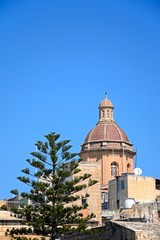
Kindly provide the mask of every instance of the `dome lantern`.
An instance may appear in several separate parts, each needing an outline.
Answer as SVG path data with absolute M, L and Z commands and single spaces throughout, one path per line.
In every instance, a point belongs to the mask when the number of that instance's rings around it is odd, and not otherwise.
M 114 121 L 113 115 L 114 107 L 112 103 L 108 98 L 106 94 L 105 96 L 105 99 L 100 102 L 99 107 L 99 122 L 112 121 Z

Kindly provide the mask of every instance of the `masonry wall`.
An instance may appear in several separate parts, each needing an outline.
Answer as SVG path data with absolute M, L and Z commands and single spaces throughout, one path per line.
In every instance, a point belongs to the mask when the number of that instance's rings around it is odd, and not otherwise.
M 156 223 L 160 224 L 160 219 L 158 217 L 158 210 L 157 203 L 155 202 L 153 203 L 148 203 L 134 204 L 132 207 L 133 212 L 131 217 L 136 218 L 145 218 L 148 223 Z
M 0 200 L 0 207 L 3 207 L 1 206 L 6 205 L 6 201 L 4 200 Z
M 109 186 L 108 192 L 109 200 L 108 198 L 109 204 L 109 209 L 112 210 L 117 210 L 117 183 L 116 179 L 112 180 L 111 179 Z
M 95 233 L 94 234 L 90 233 L 74 233 L 70 235 L 66 235 L 60 239 L 65 240 L 135 240 L 135 233 L 134 231 L 120 225 L 116 223 L 112 222 L 108 223 L 105 227 L 94 229 Z
M 158 194 L 159 194 L 159 190 L 155 190 L 155 179 L 150 177 L 138 176 L 127 174 L 125 174 L 109 182 L 109 206 L 110 210 L 115 210 L 119 208 L 125 208 L 125 201 L 128 199 L 134 199 L 136 203 L 137 202 L 141 202 L 142 203 L 155 201 Z M 117 201 L 119 202 L 119 206 L 117 205 Z
M 113 146 L 109 146 L 116 149 L 112 150 L 109 150 L 111 149 L 106 150 L 102 148 L 102 150 L 100 145 L 97 146 L 98 143 L 95 143 L 95 151 L 93 150 L 94 148 L 92 147 L 92 150 L 81 153 L 82 160 L 92 163 L 100 162 L 98 163 L 101 164 L 101 176 L 100 181 L 102 186 L 106 184 L 108 188 L 108 181 L 113 179 L 116 177 L 112 176 L 111 175 L 111 164 L 112 162 L 116 162 L 118 166 L 118 174 L 119 176 L 123 174 L 121 173 L 128 173 L 126 172 L 133 173 L 133 156 L 127 152 L 126 151 L 123 155 L 122 148 L 121 146 L 116 147 L 118 146 L 114 145 L 114 143 L 109 143 L 113 145 Z M 131 167 L 127 168 L 127 165 Z M 100 150 L 96 149 L 99 147 Z
M 92 233 L 78 233 L 66 234 L 60 238 L 62 239 L 60 240 L 159 240 L 160 238 L 160 233 L 159 229 L 160 225 L 156 224 L 136 223 L 120 222 L 116 222 L 110 221 L 105 227 L 101 227 L 96 229 L 94 229 L 94 234 Z M 4 232 L 5 232 L 7 228 L 15 227 L 15 225 L 13 226 L 0 226 L 0 236 L 4 236 Z
M 128 190 L 128 178 L 126 176 L 122 176 L 118 178 L 118 182 L 117 184 L 119 185 L 118 196 L 119 204 L 119 208 L 124 208 L 125 206 L 125 201 L 128 197 L 129 199 Z
M 128 199 L 128 185 L 126 176 L 120 176 L 122 177 L 117 177 L 117 178 L 109 182 L 109 209 L 112 210 L 116 210 L 120 208 L 124 207 L 124 202 L 127 197 Z M 122 186 L 123 184 L 124 188 Z
M 160 190 L 156 189 L 155 192 L 156 198 L 159 202 L 160 200 Z
M 88 173 L 86 174 L 91 174 L 91 177 L 89 177 L 93 180 L 97 180 L 98 181 L 97 183 L 82 190 L 74 194 L 81 196 L 80 200 L 78 200 L 73 204 L 82 205 L 82 201 L 83 195 L 85 199 L 85 194 L 89 194 L 89 198 L 88 196 L 86 199 L 88 205 L 87 209 L 82 210 L 83 216 L 85 217 L 89 214 L 94 213 L 96 217 L 91 220 L 96 221 L 98 226 L 101 226 L 102 222 L 101 211 L 101 197 L 100 182 L 99 180 L 101 175 L 101 167 L 99 163 L 95 162 L 96 163 L 92 163 L 84 162 L 82 161 L 79 165 L 80 172 L 74 175 L 74 177 L 79 176 L 83 176 L 83 174 Z M 81 183 L 79 184 L 84 184 L 88 185 L 88 180 L 90 179 L 87 179 Z M 71 203 L 67 204 L 70 205 L 70 204 Z
M 71 235 L 66 236 L 66 234 L 62 240 L 111 240 L 159 240 L 160 236 L 159 232 L 158 225 L 145 224 L 145 225 L 141 223 L 133 223 L 113 222 L 113 221 L 109 223 L 104 227 L 97 229 L 97 233 L 93 234 L 85 233 L 79 234 L 75 233 Z
M 126 178 L 128 178 L 128 197 L 131 198 L 135 198 L 136 201 L 144 202 L 151 201 L 155 201 L 155 180 L 154 178 L 141 176 L 130 175 Z

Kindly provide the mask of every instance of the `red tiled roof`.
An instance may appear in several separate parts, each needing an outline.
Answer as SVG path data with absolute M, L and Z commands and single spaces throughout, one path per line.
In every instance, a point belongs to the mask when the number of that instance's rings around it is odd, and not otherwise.
M 127 136 L 123 130 L 115 123 L 113 124 L 105 123 L 101 124 L 103 123 L 99 124 L 89 132 L 85 139 L 85 142 L 92 141 L 101 141 L 105 140 L 110 141 L 120 141 L 129 142 L 129 140 Z

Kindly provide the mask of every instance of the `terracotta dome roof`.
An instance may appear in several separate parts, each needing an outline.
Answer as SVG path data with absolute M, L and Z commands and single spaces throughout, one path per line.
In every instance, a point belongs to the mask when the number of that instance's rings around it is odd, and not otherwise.
M 113 107 L 113 105 L 111 101 L 108 99 L 106 98 L 100 102 L 99 107 L 107 107 L 105 106 L 109 107 Z
M 129 140 L 127 136 L 123 130 L 114 122 L 115 123 L 103 123 L 99 124 L 89 132 L 85 139 L 85 142 L 104 141 L 114 141 L 125 142 L 129 142 Z

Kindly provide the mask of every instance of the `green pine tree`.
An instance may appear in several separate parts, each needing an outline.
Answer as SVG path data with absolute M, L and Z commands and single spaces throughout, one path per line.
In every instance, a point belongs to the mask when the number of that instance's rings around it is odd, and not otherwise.
M 30 190 L 29 193 L 25 192 L 19 193 L 17 189 L 11 191 L 11 193 L 23 199 L 30 200 L 30 204 L 26 205 L 24 204 L 18 209 L 14 209 L 14 212 L 21 214 L 25 224 L 32 226 L 35 232 L 44 236 L 49 236 L 51 240 L 54 240 L 56 236 L 59 232 L 65 231 L 73 224 L 77 224 L 77 231 L 85 230 L 87 221 L 95 215 L 91 214 L 84 219 L 81 210 L 88 207 L 86 203 L 84 206 L 76 204 L 77 199 L 86 198 L 90 195 L 83 196 L 77 193 L 81 190 L 91 186 L 98 181 L 91 180 L 91 174 L 83 174 L 83 176 L 79 176 L 80 169 L 78 167 L 80 160 L 76 154 L 69 151 L 72 146 L 69 144 L 70 140 L 64 140 L 60 141 L 60 135 L 53 132 L 45 136 L 45 142 L 39 141 L 36 142 L 37 151 L 31 153 L 33 158 L 26 160 L 30 167 L 22 170 L 25 175 L 17 178 L 22 182 L 30 186 Z

